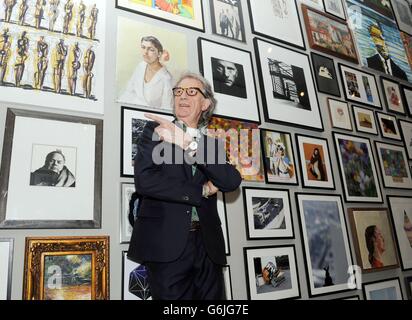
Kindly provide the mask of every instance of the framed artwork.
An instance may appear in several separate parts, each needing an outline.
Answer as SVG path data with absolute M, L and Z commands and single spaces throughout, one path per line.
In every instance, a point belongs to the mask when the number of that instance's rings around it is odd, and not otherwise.
M 261 140 L 263 152 L 263 159 L 266 183 L 298 184 L 297 169 L 290 133 L 261 129 Z
M 361 268 L 363 273 L 373 272 L 395 268 L 399 266 L 393 233 L 387 208 L 349 208 L 348 213 L 354 240 L 354 245 L 358 264 Z
M 344 7 L 343 6 L 342 0 L 323 0 L 325 9 L 326 12 L 335 16 L 341 19 L 346 20 Z
M 225 116 L 260 123 L 260 120 L 253 67 L 251 53 L 243 50 L 221 44 L 202 38 L 198 38 L 199 63 L 201 72 L 204 76 L 212 85 L 215 94 L 215 98 L 219 101 L 214 112 L 215 116 Z
M 412 35 L 412 10 L 410 4 L 407 0 L 392 0 L 391 2 L 394 14 L 395 14 L 396 19 L 399 29 L 400 30 L 410 35 Z
M 354 40 L 350 29 L 346 22 L 332 16 L 308 7 L 302 4 L 302 9 L 306 30 L 310 48 L 323 52 L 357 64 L 358 60 Z
M 29 237 L 26 238 L 23 294 L 23 300 L 109 300 L 109 236 L 96 236 L 94 237 L 43 237 L 39 238 Z
M 135 159 L 138 149 L 138 143 L 144 128 L 149 119 L 144 116 L 145 113 L 152 113 L 172 121 L 174 117 L 166 113 L 147 111 L 147 110 L 125 107 L 121 107 L 121 132 L 122 130 L 121 139 L 121 171 L 120 173 L 121 177 L 128 177 L 132 178 L 134 175 L 134 169 Z
M 404 46 L 405 52 L 410 66 L 412 69 L 412 35 L 409 35 L 403 32 L 400 32 L 401 38 Z
M 378 159 L 383 179 L 383 183 L 385 188 L 391 188 L 412 189 L 412 182 L 411 173 L 408 166 L 408 160 L 404 146 L 394 145 L 375 141 L 375 145 L 377 150 Z
M 131 0 L 116 0 L 116 8 L 139 14 L 171 23 L 199 31 L 204 32 L 203 7 L 201 0 L 181 1 L 177 1 L 147 0 L 139 1 Z
M 116 100 L 118 103 L 144 107 L 159 110 L 165 112 L 172 113 L 173 105 L 173 98 L 172 89 L 177 79 L 188 69 L 188 42 L 187 37 L 184 33 L 178 32 L 165 28 L 118 16 L 117 25 L 116 86 Z M 158 71 L 155 73 L 149 72 L 148 66 L 149 64 Z
M 410 160 L 412 160 L 412 122 L 407 121 L 400 119 L 399 120 L 399 125 L 401 129 L 402 137 L 407 153 L 409 161 Z
M 231 274 L 230 267 L 231 266 L 227 265 L 223 267 L 223 272 L 225 291 L 225 299 L 228 300 L 233 300 L 232 283 L 231 278 Z
M 393 279 L 388 279 L 384 281 L 379 281 L 367 283 L 363 284 L 363 289 L 365 300 L 403 300 L 403 297 L 401 289 L 400 282 L 399 278 L 391 278 Z
M 317 295 L 328 294 L 334 292 L 350 290 L 348 282 L 348 267 L 353 265 L 351 255 L 341 196 L 336 195 L 295 193 L 296 200 L 300 219 L 304 252 L 309 293 L 311 297 Z
M 396 117 L 391 115 L 378 112 L 376 112 L 377 117 L 382 137 L 395 140 L 401 140 L 401 136 L 396 119 Z
M 332 127 L 345 130 L 352 131 L 352 123 L 349 111 L 347 102 L 330 98 L 327 98 L 328 105 L 329 109 L 329 113 Z
M 213 33 L 220 36 L 231 39 L 246 43 L 245 32 L 242 9 L 242 2 L 239 0 L 210 0 L 210 8 L 212 28 Z
M 361 300 L 359 296 L 357 295 L 353 295 L 355 296 L 351 296 L 341 299 L 344 300 Z
M 409 116 L 412 116 L 412 87 L 408 87 L 403 85 L 401 85 L 401 89 L 402 95 L 404 102 L 405 108 L 408 110 Z
M 395 231 L 399 254 L 401 262 L 402 270 L 412 270 L 412 199 L 408 196 L 387 196 L 388 204 L 390 208 L 392 220 Z
M 221 223 L 221 225 L 223 233 L 225 245 L 225 251 L 226 255 L 230 255 L 230 247 L 229 236 L 227 218 L 226 203 L 224 193 L 218 191 L 217 196 L 217 207 L 218 213 Z
M 103 121 L 98 119 L 87 118 L 25 110 L 13 109 L 8 109 L 7 113 L 0 176 L 0 192 L 4 195 L 0 200 L 0 228 L 43 228 L 47 229 L 62 228 L 101 228 L 102 151 Z
M 346 202 L 370 202 L 383 203 L 382 197 L 371 146 L 369 139 L 350 135 L 342 134 L 334 132 L 333 134 L 339 167 L 341 175 L 341 179 Z
M 249 10 L 252 32 L 257 35 L 261 36 L 302 49 L 306 49 L 303 36 L 298 10 L 296 0 L 282 1 L 284 0 L 261 0 L 258 2 L 251 0 L 247 1 Z
M 412 277 L 406 277 L 405 280 L 406 285 L 408 293 L 409 300 L 412 300 Z
M 12 280 L 13 260 L 14 243 L 14 239 L 8 238 L 0 238 L 0 279 L 3 279 L 0 283 L 0 300 L 11 300 L 11 284 Z
M 360 132 L 378 135 L 378 133 L 375 119 L 374 112 L 371 110 L 357 106 L 353 105 L 352 107 L 355 125 L 357 131 Z
M 333 177 L 328 143 L 327 139 L 313 137 L 311 136 L 296 134 L 296 140 L 297 148 L 299 152 L 299 159 L 301 170 L 303 185 L 303 187 L 332 189 L 335 189 L 334 179 Z
M 384 77 L 381 77 L 381 82 L 387 109 L 390 112 L 398 113 L 404 115 L 406 114 L 405 109 L 401 95 L 400 88 L 398 82 L 396 82 Z
M 339 97 L 341 96 L 338 82 L 334 64 L 333 60 L 325 56 L 320 55 L 313 52 L 311 52 L 312 63 L 314 70 L 318 91 L 326 94 L 335 96 Z
M 135 191 L 135 187 L 133 183 L 126 183 L 122 182 L 121 185 L 121 199 L 120 222 L 120 243 L 129 243 L 132 233 L 133 229 L 133 225 L 129 219 L 129 203 L 131 199 L 132 195 Z
M 148 280 L 147 271 L 146 267 L 127 258 L 127 251 L 122 251 L 122 289 L 121 300 L 152 300 L 152 297 Z
M 265 117 L 266 121 L 323 131 L 323 126 L 318 101 L 308 55 L 295 51 L 255 38 L 254 42 L 261 86 L 261 91 Z
M 364 7 L 370 10 L 373 10 L 390 19 L 394 19 L 394 17 L 392 9 L 389 3 L 385 1 L 377 0 L 346 0 L 347 7 L 350 11 L 350 5 L 353 4 L 360 6 L 361 8 Z
M 300 298 L 300 290 L 295 249 L 292 244 L 287 246 L 248 247 L 243 249 L 244 253 L 248 297 L 249 300 L 275 300 L 296 298 Z
M 242 187 L 247 235 L 247 240 L 262 239 L 279 239 L 277 238 L 289 239 L 294 238 L 293 226 L 292 222 L 290 200 L 289 191 L 281 189 L 268 189 L 248 187 Z
M 322 0 L 298 0 L 300 3 L 311 7 L 316 9 L 322 11 L 324 10 L 324 6 Z
M 382 107 L 379 94 L 375 76 L 373 74 L 338 63 L 345 96 L 346 100 L 367 105 L 367 106 L 382 109 Z

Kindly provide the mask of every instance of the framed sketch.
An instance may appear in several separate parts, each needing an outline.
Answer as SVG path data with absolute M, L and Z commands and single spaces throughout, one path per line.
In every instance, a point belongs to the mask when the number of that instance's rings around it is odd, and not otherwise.
M 127 256 L 127 251 L 122 251 L 122 287 L 121 300 L 152 300 L 152 297 L 148 280 L 147 271 L 146 267 L 140 264 L 130 260 Z
M 284 0 L 261 0 L 258 2 L 252 0 L 248 0 L 247 3 L 248 3 L 252 32 L 257 35 L 261 36 L 302 49 L 306 49 L 305 45 L 300 20 L 296 0 L 282 1 Z
M 109 300 L 109 236 L 95 236 L 93 237 L 43 237 L 39 238 L 29 237 L 26 238 L 23 294 L 23 300 Z
M 201 0 L 181 1 L 164 1 L 154 0 L 150 1 L 120 0 L 116 0 L 116 8 L 139 14 L 171 23 L 199 31 L 204 32 L 203 4 Z
M 328 105 L 329 109 L 329 113 L 332 127 L 345 130 L 352 131 L 352 123 L 349 111 L 347 102 L 330 98 L 327 98 Z
M 364 273 L 385 270 L 399 267 L 393 232 L 387 208 L 378 208 L 349 208 L 348 213 L 354 240 L 354 245 L 358 264 Z
M 248 240 L 259 239 L 277 239 L 281 238 L 286 239 L 294 238 L 293 226 L 292 222 L 290 200 L 289 191 L 281 189 L 268 189 L 249 187 L 242 187 L 246 225 L 247 237 Z
M 260 123 L 260 120 L 253 67 L 251 53 L 243 50 L 221 44 L 202 38 L 198 38 L 198 47 L 200 71 L 211 84 L 216 98 L 219 102 L 216 107 L 213 115 L 220 116 L 225 116 Z
M 334 132 L 333 135 L 335 143 L 335 148 L 337 155 L 345 199 L 346 202 L 372 202 L 381 203 L 383 202 L 372 150 L 369 139 L 355 136 L 342 134 Z
M 367 133 L 371 134 L 378 135 L 378 133 L 375 118 L 374 113 L 372 110 L 353 105 L 352 107 L 354 120 L 356 129 L 359 132 Z
M 298 0 L 298 4 L 299 3 L 309 6 L 318 10 L 323 11 L 324 9 L 323 0 Z
M 400 30 L 410 35 L 412 35 L 412 10 L 410 4 L 407 0 L 392 0 L 391 2 L 394 14 L 395 14 L 396 19 L 399 29 Z
M 242 0 L 210 0 L 210 8 L 212 28 L 213 33 L 221 36 L 227 38 L 235 40 L 246 43 L 245 32 L 245 28 L 243 19 L 242 4 Z
M 323 131 L 323 126 L 318 101 L 308 55 L 255 38 L 254 42 L 258 67 L 265 118 L 267 122 L 271 122 L 284 124 L 316 130 Z
M 401 129 L 402 137 L 407 153 L 409 161 L 410 160 L 412 160 L 412 122 L 407 121 L 400 119 L 399 120 L 399 125 Z
M 13 259 L 14 243 L 14 239 L 8 238 L 0 238 L 0 279 L 3 279 L 0 283 L 0 300 L 11 300 L 11 285 L 12 281 Z
M 297 169 L 290 133 L 261 129 L 261 142 L 263 151 L 264 167 L 266 183 L 298 184 Z
M 303 187 L 332 189 L 335 189 L 334 179 L 333 177 L 328 143 L 327 139 L 319 138 L 305 135 L 297 134 L 296 139 L 297 148 L 299 152 L 299 159 L 303 184 Z
M 323 0 L 325 9 L 326 12 L 337 17 L 341 19 L 346 20 L 344 7 L 343 6 L 342 0 Z
M 397 124 L 396 117 L 391 115 L 378 112 L 376 112 L 378 122 L 382 137 L 386 138 L 400 141 L 401 139 L 401 134 Z
M 381 77 L 381 82 L 382 86 L 387 109 L 390 112 L 398 113 L 404 115 L 406 114 L 405 109 L 401 95 L 400 88 L 398 82 L 396 82 L 384 77 Z
M 353 265 L 350 249 L 341 196 L 336 195 L 295 193 L 301 226 L 303 247 L 305 259 L 307 279 L 308 283 L 310 296 L 328 294 L 335 292 L 350 290 L 348 279 L 348 268 Z
M 132 233 L 133 229 L 133 225 L 129 219 L 129 203 L 131 199 L 132 195 L 135 191 L 135 187 L 133 183 L 121 183 L 121 199 L 120 222 L 120 243 L 129 243 Z
M 402 95 L 404 102 L 405 108 L 408 110 L 409 116 L 412 116 L 412 87 L 408 87 L 403 85 L 401 85 L 401 89 Z
M 363 284 L 363 289 L 365 300 L 403 300 L 403 297 L 401 289 L 400 282 L 399 278 L 391 278 L 393 279 L 388 279 L 384 281 L 379 281 L 367 283 Z
M 338 63 L 339 68 L 345 96 L 345 99 L 357 103 L 361 103 L 371 107 L 382 109 L 380 98 L 377 85 L 375 76 L 373 74 Z
M 165 113 L 148 111 L 146 110 L 127 107 L 121 107 L 121 132 L 122 130 L 121 139 L 121 171 L 120 173 L 121 177 L 134 177 L 134 171 L 135 159 L 138 149 L 138 143 L 146 123 L 150 120 L 143 115 L 146 113 L 153 113 L 171 121 L 175 118 L 174 117 Z
M 412 300 L 412 277 L 406 277 L 405 280 L 405 286 L 406 284 L 408 294 L 409 300 Z
M 350 29 L 346 22 L 332 16 L 308 7 L 302 4 L 302 10 L 308 39 L 310 48 L 323 52 L 357 64 L 358 60 L 354 40 Z
M 333 60 L 325 56 L 321 55 L 311 52 L 312 63 L 315 75 L 318 91 L 326 94 L 335 96 L 339 97 L 341 96 L 338 82 L 334 64 Z
M 225 245 L 225 251 L 226 255 L 230 255 L 230 246 L 227 217 L 226 204 L 224 193 L 218 191 L 217 196 L 217 207 L 218 213 L 221 223 L 221 225 L 223 233 Z
M 297 265 L 295 248 L 292 244 L 285 246 L 249 247 L 243 249 L 244 253 L 248 298 L 250 300 L 275 300 L 296 298 L 300 298 L 300 287 L 299 283 Z
M 226 265 L 224 266 L 223 267 L 223 274 L 225 290 L 225 300 L 233 300 L 232 284 L 231 277 L 230 265 Z
M 394 228 L 401 262 L 402 270 L 412 270 L 412 200 L 410 196 L 387 196 L 388 204 L 390 208 L 392 221 Z
M 0 175 L 0 192 L 4 195 L 0 200 L 0 228 L 44 228 L 48 229 L 61 228 L 101 228 L 101 185 L 103 120 L 15 109 L 7 109 L 7 115 Z

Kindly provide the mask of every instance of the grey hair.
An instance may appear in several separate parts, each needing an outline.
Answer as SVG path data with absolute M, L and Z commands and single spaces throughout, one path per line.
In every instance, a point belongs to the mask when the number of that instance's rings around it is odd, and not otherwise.
M 202 91 L 206 98 L 210 100 L 210 105 L 208 109 L 206 111 L 202 112 L 199 122 L 198 127 L 202 127 L 207 126 L 212 116 L 217 104 L 217 101 L 214 95 L 212 88 L 210 84 L 202 75 L 195 73 L 189 72 L 187 72 L 181 75 L 181 76 L 176 82 L 175 86 L 178 86 L 183 80 L 188 78 L 197 80 L 202 83 L 203 89 Z
M 163 47 L 161 43 L 156 37 L 152 36 L 145 36 L 141 38 L 141 44 L 144 41 L 151 42 L 154 46 L 159 52 L 159 53 L 163 53 Z

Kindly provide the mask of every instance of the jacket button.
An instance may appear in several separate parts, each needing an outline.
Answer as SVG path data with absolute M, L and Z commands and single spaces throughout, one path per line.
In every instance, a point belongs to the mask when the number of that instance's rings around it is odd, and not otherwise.
M 187 196 L 183 196 L 183 200 L 186 201 L 190 200 L 189 199 L 189 197 Z

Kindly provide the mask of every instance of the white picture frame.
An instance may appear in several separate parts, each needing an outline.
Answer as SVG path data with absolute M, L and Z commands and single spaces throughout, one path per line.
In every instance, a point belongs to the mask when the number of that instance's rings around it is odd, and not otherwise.
M 11 287 L 13 264 L 14 239 L 8 238 L 0 238 L 0 279 L 3 279 L 0 282 L 0 300 L 11 300 Z
M 365 300 L 403 300 L 403 295 L 401 289 L 400 282 L 399 278 L 388 279 L 383 281 L 379 281 L 367 283 L 363 284 L 364 296 Z
M 120 243 L 129 243 L 132 235 L 133 227 L 129 221 L 129 203 L 132 195 L 135 191 L 135 187 L 133 183 L 121 182 L 121 197 L 120 220 Z
M 230 255 L 230 249 L 229 232 L 227 216 L 225 196 L 223 192 L 218 191 L 217 194 L 217 205 L 218 215 L 221 222 L 221 226 L 224 238 L 225 248 L 225 253 L 227 256 Z

